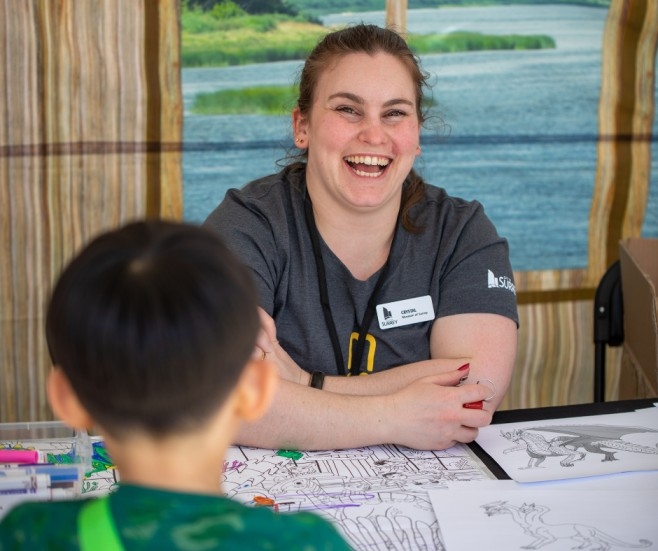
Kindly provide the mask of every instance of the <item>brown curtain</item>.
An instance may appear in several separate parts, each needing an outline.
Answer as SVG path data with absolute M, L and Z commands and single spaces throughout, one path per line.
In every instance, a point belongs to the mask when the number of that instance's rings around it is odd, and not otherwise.
M 63 266 L 80 247 L 99 232 L 135 218 L 148 217 L 182 218 L 181 155 L 182 109 L 179 67 L 179 17 L 177 0 L 0 0 L 0 105 L 3 111 L 0 127 L 0 422 L 51 419 L 44 391 L 44 378 L 50 365 L 43 333 L 44 310 L 51 284 Z

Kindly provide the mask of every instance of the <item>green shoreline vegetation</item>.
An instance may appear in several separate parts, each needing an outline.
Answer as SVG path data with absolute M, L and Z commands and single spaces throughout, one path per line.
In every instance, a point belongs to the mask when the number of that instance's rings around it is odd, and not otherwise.
M 216 67 L 245 64 L 304 59 L 322 36 L 331 30 L 310 17 L 298 14 L 293 15 L 280 13 L 250 15 L 230 0 L 224 0 L 207 11 L 184 4 L 181 16 L 182 28 L 181 62 L 183 67 Z M 193 114 L 207 115 L 228 114 L 256 114 L 279 115 L 289 113 L 296 99 L 296 86 L 265 86 L 234 90 L 225 90 L 197 94 L 191 108 Z M 471 32 L 457 32 L 448 34 L 410 35 L 406 38 L 415 54 L 446 53 L 483 50 L 517 50 L 555 48 L 555 42 L 551 37 L 544 35 L 523 36 L 517 35 L 487 35 Z
M 608 8 L 611 0 L 475 0 L 408 0 L 408 9 L 464 7 L 476 7 L 500 5 L 529 4 L 539 5 L 544 4 L 564 4 Z M 383 11 L 385 7 L 385 0 L 287 0 L 298 10 L 312 16 L 320 16 L 325 14 L 349 12 Z
M 282 115 L 290 113 L 297 99 L 297 86 L 262 86 L 239 89 L 231 89 L 197 94 L 192 107 L 192 113 L 198 115 L 239 114 Z
M 297 97 L 297 86 L 261 86 L 238 89 L 232 89 L 201 93 L 196 95 L 191 107 L 191 113 L 199 115 L 244 114 L 281 115 L 289 113 Z M 545 36 L 489 36 L 476 33 L 460 32 L 447 35 L 409 35 L 408 40 L 412 49 L 419 54 L 501 49 L 527 49 L 554 48 L 555 44 L 552 38 Z M 298 46 L 288 44 L 282 49 L 270 49 L 256 48 L 256 55 L 249 57 L 250 60 L 243 63 L 275 61 L 304 58 L 320 36 L 327 32 L 327 28 L 322 28 L 322 32 L 305 44 L 301 40 Z M 209 52 L 216 56 L 220 54 L 222 59 L 246 59 L 254 45 L 252 40 L 248 50 L 236 46 L 235 51 Z M 291 52 L 299 52 L 299 55 L 285 55 Z

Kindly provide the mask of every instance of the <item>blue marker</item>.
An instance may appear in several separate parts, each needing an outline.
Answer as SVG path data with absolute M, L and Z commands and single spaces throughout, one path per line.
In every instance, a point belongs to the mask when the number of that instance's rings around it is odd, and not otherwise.
M 16 476 L 9 476 L 0 478 L 0 496 L 19 494 L 44 494 L 50 490 L 50 476 L 45 474 L 39 475 L 20 475 Z
M 36 475 L 48 475 L 50 479 L 52 487 L 65 485 L 69 485 L 78 481 L 80 477 L 80 472 L 77 467 L 69 466 L 64 466 L 45 464 L 47 465 L 35 465 L 20 467 L 0 468 L 0 480 L 6 480 L 17 477 L 24 477 Z

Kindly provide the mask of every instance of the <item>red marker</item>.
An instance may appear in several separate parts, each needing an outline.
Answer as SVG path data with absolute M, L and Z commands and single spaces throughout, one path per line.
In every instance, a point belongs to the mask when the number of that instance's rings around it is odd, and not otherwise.
M 483 400 L 467 403 L 464 404 L 463 407 L 469 409 L 479 409 L 479 410 L 483 409 Z

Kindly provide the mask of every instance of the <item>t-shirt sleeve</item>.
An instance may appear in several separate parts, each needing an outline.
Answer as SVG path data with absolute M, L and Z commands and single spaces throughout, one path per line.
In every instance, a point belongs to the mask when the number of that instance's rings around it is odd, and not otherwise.
M 275 234 L 267 218 L 259 209 L 256 203 L 246 201 L 238 190 L 229 190 L 221 204 L 208 216 L 203 225 L 221 236 L 227 245 L 251 271 L 260 296 L 260 304 L 268 313 L 272 313 L 274 297 L 275 283 L 278 278 L 278 255 L 272 254 L 276 249 Z
M 511 319 L 519 326 L 513 270 L 509 258 L 509 249 L 507 240 L 500 236 L 480 204 L 474 203 L 474 207 L 460 229 L 448 243 L 449 252 L 445 257 L 445 262 L 441 269 L 437 318 L 462 313 L 492 313 L 502 315 Z

